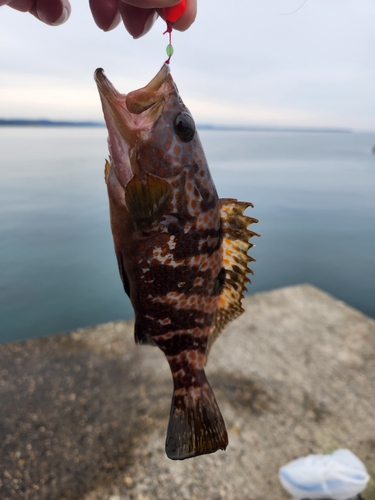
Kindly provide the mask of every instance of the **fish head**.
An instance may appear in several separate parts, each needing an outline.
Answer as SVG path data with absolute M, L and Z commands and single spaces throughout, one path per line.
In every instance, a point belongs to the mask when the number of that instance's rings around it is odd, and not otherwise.
M 193 150 L 201 149 L 193 118 L 181 99 L 176 86 L 170 73 L 169 65 L 164 64 L 155 77 L 144 87 L 126 94 L 119 93 L 105 75 L 103 69 L 96 69 L 95 78 L 99 92 L 109 136 L 108 140 L 110 153 L 110 165 L 115 174 L 116 180 L 125 189 L 127 185 L 135 175 L 143 181 L 149 173 L 163 178 L 167 178 L 177 174 L 188 164 L 188 158 Z M 198 145 L 193 143 L 198 141 Z

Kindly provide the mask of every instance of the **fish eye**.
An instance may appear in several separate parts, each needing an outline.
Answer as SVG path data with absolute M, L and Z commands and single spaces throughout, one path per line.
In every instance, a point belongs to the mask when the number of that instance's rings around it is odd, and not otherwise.
M 174 121 L 174 128 L 176 132 L 180 139 L 184 142 L 189 142 L 193 139 L 195 132 L 195 124 L 193 118 L 186 112 L 180 112 L 176 117 Z

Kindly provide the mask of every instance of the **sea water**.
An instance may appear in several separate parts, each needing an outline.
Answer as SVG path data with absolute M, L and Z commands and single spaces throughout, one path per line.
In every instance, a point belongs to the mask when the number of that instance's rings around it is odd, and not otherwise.
M 107 194 L 104 182 L 104 160 L 107 155 L 106 128 L 4 128 L 0 129 L 0 343 L 61 332 L 94 324 L 133 317 L 131 305 L 123 290 L 117 268 L 109 222 Z M 257 261 L 251 265 L 254 272 L 250 293 L 301 283 L 312 283 L 375 318 L 375 154 L 371 151 L 375 144 L 375 133 L 270 132 L 201 130 L 200 134 L 219 196 L 254 202 L 254 207 L 246 212 L 261 222 L 251 227 L 262 236 L 251 241 L 256 245 L 250 253 Z

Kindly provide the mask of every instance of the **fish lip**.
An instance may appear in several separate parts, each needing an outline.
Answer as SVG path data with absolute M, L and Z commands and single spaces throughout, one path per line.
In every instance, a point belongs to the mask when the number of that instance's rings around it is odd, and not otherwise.
M 127 110 L 126 101 L 126 94 L 119 93 L 106 76 L 102 68 L 97 68 L 94 74 L 94 77 L 99 93 L 103 109 L 104 117 L 110 137 L 118 131 L 124 140 L 129 143 L 132 139 L 132 135 L 131 131 L 135 128 L 133 123 L 132 114 Z
M 131 92 L 126 95 L 126 101 L 127 109 L 133 114 L 139 115 L 148 110 L 150 110 L 151 115 L 159 115 L 154 112 L 153 107 L 156 106 L 158 110 L 159 108 L 158 104 L 162 101 L 173 91 L 174 87 L 171 83 L 171 77 L 168 81 L 168 77 L 170 74 L 170 70 L 169 65 L 164 64 L 157 74 L 155 76 L 145 87 Z

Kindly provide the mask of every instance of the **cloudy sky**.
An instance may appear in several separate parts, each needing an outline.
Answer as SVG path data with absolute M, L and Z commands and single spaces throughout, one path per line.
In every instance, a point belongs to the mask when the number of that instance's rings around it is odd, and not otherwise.
M 303 0 L 198 0 L 199 13 L 195 24 L 185 33 L 174 32 L 173 43 L 175 50 L 171 65 L 172 73 L 183 99 L 198 122 L 262 125 L 348 127 L 357 130 L 375 130 L 375 0 L 307 0 L 303 5 Z M 72 0 L 72 14 L 67 23 L 59 27 L 49 27 L 36 20 L 33 16 L 15 11 L 7 7 L 0 7 L 0 117 L 102 120 L 101 109 L 92 75 L 96 67 L 103 67 L 110 79 L 120 91 L 127 92 L 145 85 L 156 73 L 165 59 L 166 36 L 162 35 L 164 23 L 159 19 L 150 33 L 141 39 L 134 41 L 121 25 L 110 33 L 101 32 L 95 25 L 86 0 Z

